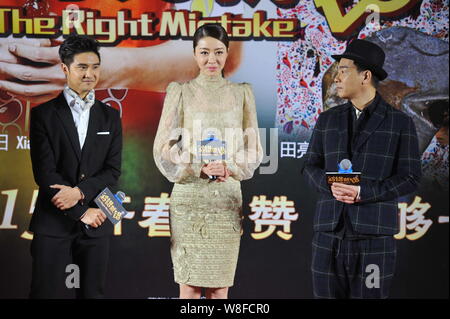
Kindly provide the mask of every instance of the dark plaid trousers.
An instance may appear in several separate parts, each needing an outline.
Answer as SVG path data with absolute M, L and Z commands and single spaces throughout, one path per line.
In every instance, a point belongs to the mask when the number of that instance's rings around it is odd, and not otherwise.
M 316 298 L 387 298 L 390 286 L 394 273 L 396 257 L 396 243 L 393 236 L 381 236 L 365 239 L 353 239 L 345 238 L 341 239 L 332 233 L 322 232 L 315 232 L 312 244 L 312 273 L 314 296 Z

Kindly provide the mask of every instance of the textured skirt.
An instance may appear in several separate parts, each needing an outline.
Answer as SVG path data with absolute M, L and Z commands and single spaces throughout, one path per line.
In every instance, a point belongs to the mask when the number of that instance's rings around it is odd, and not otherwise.
M 170 204 L 171 251 L 175 282 L 198 287 L 220 288 L 233 286 L 239 250 L 242 227 L 242 198 L 240 182 L 230 178 L 225 182 L 219 183 L 200 178 L 194 182 L 185 184 L 175 184 L 171 195 Z

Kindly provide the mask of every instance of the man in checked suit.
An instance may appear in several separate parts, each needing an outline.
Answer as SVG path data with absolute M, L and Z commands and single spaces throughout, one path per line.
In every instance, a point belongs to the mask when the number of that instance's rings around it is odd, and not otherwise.
M 408 194 L 416 190 L 421 174 L 420 159 L 416 131 L 412 120 L 404 113 L 395 109 L 384 101 L 376 90 L 378 82 L 386 78 L 387 74 L 383 69 L 385 54 L 378 45 L 363 40 L 353 40 L 342 55 L 333 56 L 339 63 L 335 82 L 338 94 L 342 98 L 347 99 L 348 103 L 333 108 L 321 114 L 318 119 L 310 142 L 303 171 L 309 184 L 320 194 L 315 213 L 312 261 L 313 290 L 315 298 L 387 298 L 395 267 L 396 253 L 394 234 L 398 233 L 398 197 Z M 335 172 L 343 159 L 351 160 L 354 172 L 361 172 L 361 183 L 357 187 L 334 182 L 330 188 L 326 181 L 326 172 Z
M 29 228 L 35 234 L 31 244 L 32 268 L 31 298 L 60 298 L 73 297 L 73 289 L 77 298 L 103 298 L 109 251 L 109 242 L 113 227 L 93 201 L 98 194 L 106 187 L 115 187 L 121 172 L 122 131 L 119 112 L 95 99 L 95 87 L 100 77 L 100 58 L 97 41 L 85 36 L 70 35 L 59 48 L 62 69 L 66 76 L 67 84 L 58 97 L 32 109 L 30 133 L 30 149 L 34 178 L 39 187 L 39 194 Z M 66 278 L 70 275 L 77 275 L 78 271 L 71 264 L 77 265 L 79 270 L 79 288 L 65 285 L 68 282 L 76 285 L 76 278 Z

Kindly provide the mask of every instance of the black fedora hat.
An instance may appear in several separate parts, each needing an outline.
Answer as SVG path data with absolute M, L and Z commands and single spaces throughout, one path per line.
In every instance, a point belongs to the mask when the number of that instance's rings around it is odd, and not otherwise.
M 382 48 L 376 44 L 365 40 L 356 39 L 350 43 L 347 47 L 345 51 L 342 55 L 332 55 L 332 57 L 338 61 L 342 58 L 350 59 L 362 65 L 374 73 L 378 77 L 380 81 L 384 80 L 388 76 L 387 71 L 383 70 L 383 66 L 385 59 L 385 54 Z

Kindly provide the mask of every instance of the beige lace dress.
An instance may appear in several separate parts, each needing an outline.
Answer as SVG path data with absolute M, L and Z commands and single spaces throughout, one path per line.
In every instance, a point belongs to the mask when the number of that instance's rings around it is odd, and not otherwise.
M 242 199 L 240 181 L 251 178 L 262 160 L 262 149 L 259 136 L 255 103 L 250 85 L 233 83 L 219 76 L 212 77 L 200 74 L 196 79 L 183 84 L 172 82 L 168 86 L 162 114 L 154 144 L 154 157 L 157 167 L 168 180 L 175 183 L 171 195 L 170 204 L 171 250 L 175 281 L 180 284 L 202 287 L 220 288 L 233 286 L 235 272 L 237 264 L 242 226 Z M 201 168 L 204 162 L 199 161 L 196 144 L 212 134 L 216 138 L 226 142 L 226 157 L 224 161 L 233 175 L 224 182 L 211 181 L 201 177 Z

